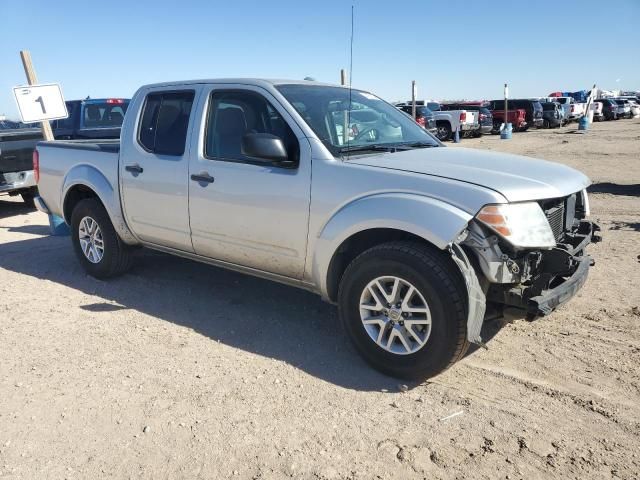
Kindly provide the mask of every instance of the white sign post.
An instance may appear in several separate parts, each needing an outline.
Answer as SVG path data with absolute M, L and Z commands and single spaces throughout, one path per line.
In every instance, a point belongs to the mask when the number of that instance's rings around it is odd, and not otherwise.
M 34 85 L 14 87 L 13 89 L 21 120 L 25 123 L 39 122 L 58 119 L 67 118 L 68 114 L 60 86 L 57 84 L 44 84 L 40 85 Z

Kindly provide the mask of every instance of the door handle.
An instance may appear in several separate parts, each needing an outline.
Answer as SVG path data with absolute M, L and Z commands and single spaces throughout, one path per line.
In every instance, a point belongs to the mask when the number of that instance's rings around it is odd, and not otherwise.
M 143 172 L 143 168 L 138 165 L 139 164 L 135 164 L 133 165 L 129 165 L 125 166 L 125 170 L 134 174 L 135 175 L 139 174 Z
M 203 172 L 199 174 L 193 174 L 190 176 L 191 180 L 200 183 L 213 183 L 215 179 L 206 172 Z

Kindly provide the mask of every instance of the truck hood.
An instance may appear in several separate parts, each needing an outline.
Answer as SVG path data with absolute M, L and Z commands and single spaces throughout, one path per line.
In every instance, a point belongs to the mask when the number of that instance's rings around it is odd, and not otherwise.
M 588 177 L 574 169 L 557 163 L 516 155 L 490 151 L 462 148 L 437 147 L 411 150 L 400 152 L 351 157 L 349 163 L 396 170 L 447 178 L 477 185 L 499 192 L 510 202 L 537 200 L 567 196 L 585 188 L 591 183 Z

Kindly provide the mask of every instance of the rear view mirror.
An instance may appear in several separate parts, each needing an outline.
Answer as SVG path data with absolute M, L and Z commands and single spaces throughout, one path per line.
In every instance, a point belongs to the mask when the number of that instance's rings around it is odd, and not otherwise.
M 242 136 L 241 150 L 242 154 L 257 160 L 287 168 L 293 168 L 296 166 L 295 162 L 289 160 L 287 152 L 284 143 L 280 137 L 267 133 L 248 133 Z

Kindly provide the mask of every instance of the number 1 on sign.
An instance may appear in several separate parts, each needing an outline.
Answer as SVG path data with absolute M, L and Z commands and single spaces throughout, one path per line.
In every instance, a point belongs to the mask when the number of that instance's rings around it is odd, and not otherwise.
M 40 103 L 41 109 L 42 109 L 42 113 L 45 114 L 47 113 L 44 104 L 44 100 L 43 102 L 42 96 L 39 96 L 35 101 L 36 103 Z

